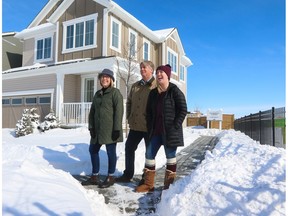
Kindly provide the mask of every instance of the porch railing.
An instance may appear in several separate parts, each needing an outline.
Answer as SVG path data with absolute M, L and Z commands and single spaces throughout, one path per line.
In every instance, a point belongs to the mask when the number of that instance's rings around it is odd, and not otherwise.
M 63 103 L 62 107 L 62 111 L 61 124 L 69 126 L 75 126 L 75 125 L 79 126 L 83 125 L 88 124 L 88 119 L 90 108 L 92 103 L 90 102 L 83 103 L 79 102 L 81 103 Z
M 88 125 L 88 121 L 89 113 L 91 106 L 92 103 L 90 102 L 81 102 L 77 103 L 63 103 L 62 105 L 61 124 L 67 126 L 83 126 Z M 123 125 L 123 129 L 127 128 L 126 127 L 126 120 L 125 122 L 126 116 L 126 101 L 125 98 L 123 102 L 124 106 Z

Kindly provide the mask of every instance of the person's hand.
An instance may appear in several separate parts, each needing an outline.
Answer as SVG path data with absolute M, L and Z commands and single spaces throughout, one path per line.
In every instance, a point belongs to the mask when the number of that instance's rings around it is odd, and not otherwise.
M 89 129 L 91 138 L 93 138 L 93 140 L 96 136 L 95 129 L 93 128 L 91 128 Z
M 112 133 L 112 139 L 113 141 L 117 140 L 120 136 L 120 131 L 118 130 L 114 131 Z

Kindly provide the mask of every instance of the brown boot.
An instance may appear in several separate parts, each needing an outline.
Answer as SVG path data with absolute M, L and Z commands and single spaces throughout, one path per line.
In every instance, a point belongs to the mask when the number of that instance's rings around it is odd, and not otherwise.
M 140 185 L 141 186 L 136 187 L 136 192 L 146 192 L 153 191 L 154 189 L 154 182 L 155 174 L 155 170 L 150 170 L 146 168 L 144 170 L 144 184 Z
M 164 187 L 163 189 L 165 190 L 169 188 L 170 184 L 171 184 L 173 183 L 176 176 L 176 172 L 173 172 L 167 169 L 166 168 L 164 183 Z

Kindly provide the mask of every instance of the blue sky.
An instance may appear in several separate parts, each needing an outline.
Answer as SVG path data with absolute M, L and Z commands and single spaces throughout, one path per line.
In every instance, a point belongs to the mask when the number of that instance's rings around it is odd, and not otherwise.
M 223 109 L 223 113 L 234 114 L 236 118 L 273 107 L 285 107 L 285 0 L 183 0 L 178 2 L 173 0 L 115 0 L 115 2 L 142 22 L 150 29 L 155 30 L 176 27 L 180 36 L 186 54 L 194 64 L 188 68 L 188 81 L 187 101 L 189 112 L 198 109 L 205 114 L 208 109 Z M 2 32 L 20 31 L 26 28 L 49 0 L 2 0 Z

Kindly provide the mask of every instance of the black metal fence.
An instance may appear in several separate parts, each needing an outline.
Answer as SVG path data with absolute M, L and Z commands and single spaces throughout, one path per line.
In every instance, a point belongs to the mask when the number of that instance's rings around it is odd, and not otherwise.
M 272 109 L 265 111 L 260 111 L 257 113 L 251 114 L 235 120 L 234 123 L 234 129 L 243 132 L 254 140 L 258 141 L 262 144 L 268 144 L 273 146 L 286 148 L 286 134 L 285 111 L 285 107 L 280 108 L 276 108 L 272 107 Z

